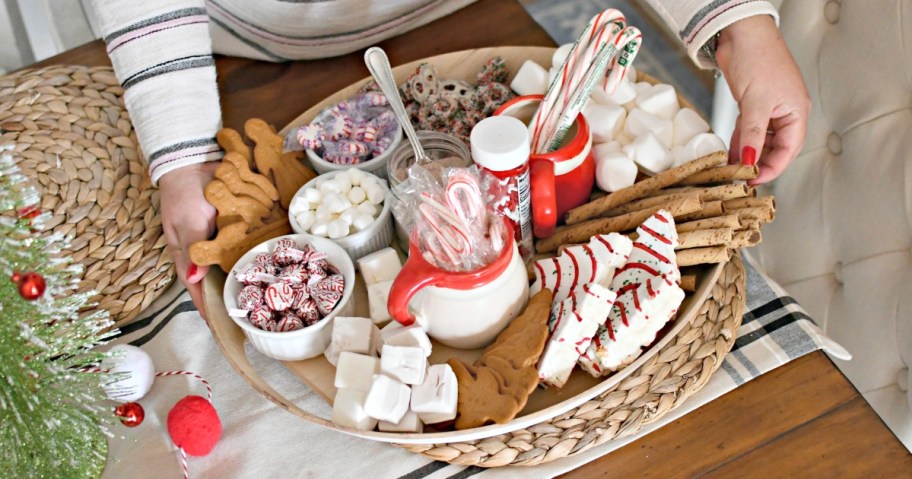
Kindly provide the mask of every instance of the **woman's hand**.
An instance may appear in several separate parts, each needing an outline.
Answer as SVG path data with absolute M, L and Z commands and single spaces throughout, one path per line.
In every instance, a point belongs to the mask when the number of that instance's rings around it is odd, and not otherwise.
M 209 239 L 215 228 L 216 210 L 204 197 L 204 188 L 213 177 L 218 161 L 186 166 L 166 173 L 159 181 L 161 212 L 165 237 L 173 253 L 178 276 L 189 292 L 194 304 L 205 319 L 205 315 L 200 282 L 207 272 L 209 267 L 193 265 L 189 258 L 188 252 L 191 245 L 196 242 Z
M 765 183 L 778 177 L 801 150 L 807 129 L 810 100 L 800 72 L 772 18 L 767 15 L 757 15 L 738 21 L 721 31 L 716 51 L 716 59 L 738 104 L 740 112 L 731 141 L 730 162 L 754 165 L 759 151 L 760 175 L 751 184 Z

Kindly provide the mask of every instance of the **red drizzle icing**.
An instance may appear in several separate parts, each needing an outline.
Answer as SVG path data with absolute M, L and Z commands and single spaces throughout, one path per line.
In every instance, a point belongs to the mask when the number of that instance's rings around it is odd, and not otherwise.
M 570 287 L 570 291 L 573 291 L 576 287 L 578 283 L 579 275 L 579 265 L 575 256 L 572 250 L 568 250 L 567 255 L 570 259 L 572 263 L 573 267 L 573 273 L 574 277 L 572 283 Z
M 671 240 L 660 234 L 654 230 L 650 228 L 643 223 L 640 227 L 641 229 L 657 239 L 661 242 L 670 245 L 672 244 Z
M 643 263 L 628 263 L 617 271 L 615 275 L 616 278 L 620 273 L 632 269 L 640 269 L 645 271 L 655 276 L 660 276 L 659 272 L 651 267 Z
M 646 281 L 647 291 L 650 297 L 653 298 L 656 296 L 656 293 L 652 287 L 651 282 L 652 281 Z
M 552 258 L 555 266 L 555 273 L 556 277 L 554 289 L 554 294 L 557 294 L 560 288 L 562 273 L 561 267 L 557 257 Z
M 603 235 L 596 235 L 595 237 L 597 240 L 605 245 L 609 252 L 614 253 L 613 247 L 611 246 L 610 242 L 605 239 L 604 239 Z
M 668 219 L 661 215 L 658 212 L 654 214 L 653 217 L 664 223 L 668 223 Z
M 668 258 L 654 250 L 644 243 L 637 242 L 633 244 L 633 248 L 637 248 L 650 254 L 660 261 L 664 263 L 669 263 L 670 265 L 670 260 Z
M 638 292 L 638 288 L 632 291 L 632 296 L 634 304 L 635 309 L 638 311 L 642 311 L 642 309 L 639 301 Z
M 590 283 L 594 281 L 597 267 L 597 263 L 593 252 L 590 247 L 585 243 L 582 248 L 586 251 L 590 258 L 591 264 L 591 274 L 590 278 L 588 282 Z

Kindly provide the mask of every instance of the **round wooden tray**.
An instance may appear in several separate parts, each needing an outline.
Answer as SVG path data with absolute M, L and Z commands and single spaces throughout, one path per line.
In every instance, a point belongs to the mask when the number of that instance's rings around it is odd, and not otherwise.
M 232 367 L 259 392 L 281 407 L 310 422 L 345 433 L 377 441 L 392 442 L 437 460 L 488 467 L 507 465 L 533 465 L 582 451 L 615 437 L 635 432 L 644 424 L 665 414 L 705 384 L 733 343 L 744 306 L 744 275 L 739 258 L 730 263 L 702 267 L 697 273 L 697 290 L 686 297 L 675 320 L 660 334 L 660 338 L 631 365 L 607 378 L 593 378 L 577 368 L 563 389 L 537 389 L 518 416 L 508 424 L 488 426 L 466 430 L 416 434 L 361 431 L 338 426 L 329 419 L 302 409 L 269 386 L 250 362 L 245 352 L 246 337 L 228 316 L 222 300 L 225 273 L 212 269 L 203 284 L 205 305 L 212 333 Z M 549 65 L 554 49 L 537 47 L 500 47 L 451 53 L 402 65 L 393 69 L 397 82 L 403 82 L 420 63 L 429 62 L 435 65 L 441 78 L 471 80 L 485 61 L 498 54 L 505 59 L 511 77 L 526 59 Z M 333 385 L 334 369 L 323 356 L 312 359 L 283 363 L 288 370 L 331 404 L 335 391 Z M 308 122 L 325 106 L 350 97 L 366 82 L 367 78 L 332 95 L 297 118 L 283 130 Z M 441 363 L 453 355 L 472 362 L 482 351 L 459 351 L 435 343 L 430 363 Z M 368 308 L 366 290 L 359 276 L 352 299 L 352 314 L 367 316 Z

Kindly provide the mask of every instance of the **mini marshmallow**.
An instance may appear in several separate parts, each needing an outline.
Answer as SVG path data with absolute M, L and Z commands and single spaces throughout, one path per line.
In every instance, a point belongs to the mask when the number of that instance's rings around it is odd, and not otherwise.
M 357 317 L 336 317 L 333 323 L 333 328 L 331 338 L 331 343 L 334 349 L 340 354 L 345 351 L 368 355 L 372 353 L 371 335 L 372 331 L 375 327 L 369 318 Z
M 418 347 L 400 346 L 396 346 L 384 344 L 381 351 L 381 355 L 380 364 L 381 372 L 406 384 L 420 384 L 424 379 L 428 362 L 424 354 L 424 350 Z
M 601 161 L 597 160 L 595 176 L 598 187 L 609 193 L 634 185 L 638 171 L 637 164 L 621 152 L 611 152 L 608 156 L 604 156 Z
M 375 218 L 369 215 L 361 213 L 359 213 L 353 218 L 352 225 L 356 231 L 363 231 L 370 227 L 374 222 Z
M 331 213 L 338 214 L 344 211 L 351 206 L 351 202 L 344 196 L 338 193 L 328 193 L 324 195 L 323 203 L 319 206 L 325 206 Z
M 424 328 L 417 324 L 413 324 L 408 326 L 402 326 L 389 330 L 383 339 L 385 344 L 393 346 L 417 347 L 422 349 L 425 357 L 429 357 L 432 351 L 432 344 Z M 383 330 L 380 335 L 383 336 Z
M 338 219 L 344 221 L 349 228 L 353 224 L 354 219 L 359 213 L 355 206 L 349 208 L 344 211 L 339 215 Z
M 375 218 L 380 210 L 374 205 L 370 203 L 365 201 L 357 206 L 358 211 L 371 216 Z
M 331 419 L 334 423 L 344 427 L 348 427 L 360 430 L 372 430 L 377 424 L 377 419 L 371 417 L 366 413 L 365 408 L 367 393 L 362 391 L 346 389 L 339 389 L 336 393 L 333 403 L 333 407 Z
M 698 113 L 689 108 L 681 108 L 674 117 L 673 122 L 674 131 L 673 140 L 673 145 L 684 145 L 697 134 L 702 133 L 706 133 L 710 131 L 710 126 Z
M 288 209 L 290 214 L 296 215 L 302 212 L 312 210 L 311 206 L 308 200 L 303 196 L 297 195 L 293 197 Z
M 341 192 L 342 188 L 339 182 L 335 181 L 335 179 L 327 179 L 318 185 L 321 192 L 325 195 L 330 192 L 337 193 Z
M 378 430 L 385 432 L 408 432 L 419 433 L 423 432 L 423 423 L 414 411 L 407 411 L 406 413 L 398 423 L 393 423 L 385 421 L 379 421 L 378 426 Z
M 339 186 L 339 192 L 345 196 L 351 190 L 352 186 L 350 177 L 346 171 L 342 170 L 334 175 L 333 179 Z
M 359 169 L 355 168 L 348 169 L 349 180 L 353 186 L 360 186 L 363 179 L 367 176 L 366 173 Z
M 321 203 L 322 197 L 322 193 L 315 188 L 311 187 L 306 187 L 303 192 L 303 196 L 308 202 L 308 203 L 312 205 Z
M 674 159 L 669 153 L 665 146 L 651 131 L 647 131 L 633 142 L 623 148 L 623 151 L 638 165 L 640 169 L 649 174 L 654 175 L 670 168 L 673 163 Z
M 574 43 L 569 43 L 562 45 L 556 49 L 552 56 L 552 67 L 558 70 L 562 66 L 569 54 L 573 47 Z
M 364 412 L 371 417 L 392 423 L 398 423 L 408 410 L 410 399 L 410 388 L 401 382 L 383 374 L 378 374 L 373 377 L 373 381 L 364 403 Z
M 672 120 L 680 108 L 674 87 L 667 84 L 657 84 L 648 89 L 639 93 L 636 100 L 638 107 L 647 112 L 669 120 Z
M 316 216 L 314 212 L 310 210 L 306 210 L 294 216 L 296 220 L 302 229 L 306 231 L 310 229 L 316 220 Z
M 686 146 L 692 149 L 696 159 L 718 151 L 726 151 L 727 149 L 725 143 L 719 136 L 712 133 L 701 133 L 696 135 L 690 140 L 688 142 Z
M 643 93 L 651 89 L 653 85 L 645 81 L 640 81 L 632 84 L 632 86 L 638 96 Z
M 339 354 L 336 366 L 336 373 L 334 381 L 334 386 L 338 389 L 353 389 L 366 393 L 370 390 L 373 380 L 373 375 L 380 373 L 380 359 L 366 355 L 344 351 Z
M 327 237 L 328 233 L 328 221 L 322 220 L 318 216 L 316 220 L 310 229 L 310 233 L 316 236 Z
M 369 202 L 374 205 L 379 205 L 384 201 L 386 192 L 384 187 L 378 184 L 369 184 L 364 188 Z
M 637 81 L 638 72 L 635 66 L 628 64 L 627 70 L 625 75 L 624 78 L 628 80 L 628 81 L 632 83 Z
M 606 92 L 606 96 L 607 100 L 615 104 L 622 105 L 626 104 L 635 100 L 637 96 L 637 91 L 635 90 L 631 81 L 626 80 L 627 77 L 618 83 L 613 92 Z
M 359 186 L 353 186 L 347 194 L 348 199 L 354 206 L 360 204 L 365 201 L 367 197 L 365 191 Z
M 371 320 L 376 324 L 383 323 L 391 319 L 388 309 L 388 297 L 393 281 L 391 280 L 369 284 L 367 288 L 370 316 Z
M 535 62 L 527 59 L 522 65 L 509 85 L 509 87 L 520 95 L 544 94 L 548 88 L 548 71 L 540 65 Z
M 349 234 L 349 227 L 345 220 L 337 219 L 330 222 L 327 226 L 327 236 L 332 239 L 337 239 L 345 237 Z
M 612 140 L 608 142 L 596 144 L 593 147 L 593 154 L 596 161 L 600 156 L 602 157 L 606 156 L 609 152 L 622 152 L 622 145 L 617 141 Z
M 589 103 L 584 110 L 584 115 L 590 127 L 594 142 L 600 143 L 610 141 L 622 130 L 626 116 L 626 111 L 623 107 L 611 105 L 605 105 L 597 103 Z
M 456 415 L 458 388 L 457 378 L 449 365 L 445 364 L 438 364 L 429 367 L 424 381 L 419 385 L 413 386 L 411 401 L 411 409 L 418 414 L 419 418 L 427 424 L 433 424 L 454 419 Z
M 628 115 L 624 127 L 624 131 L 631 135 L 634 139 L 638 138 L 647 132 L 653 132 L 666 148 L 671 148 L 673 140 L 673 124 L 671 120 L 660 117 L 639 108 L 633 108 Z
M 384 281 L 393 281 L 402 268 L 402 264 L 395 249 L 388 247 L 362 257 L 357 260 L 358 267 L 365 281 L 368 285 Z

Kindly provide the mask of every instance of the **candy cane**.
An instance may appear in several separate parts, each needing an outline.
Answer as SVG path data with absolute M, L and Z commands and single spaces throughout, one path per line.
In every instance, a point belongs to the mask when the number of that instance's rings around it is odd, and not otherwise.
M 446 190 L 446 199 L 448 205 L 465 226 L 471 225 L 483 215 L 485 206 L 483 202 L 479 186 L 476 177 L 466 171 L 458 171 L 450 177 Z

